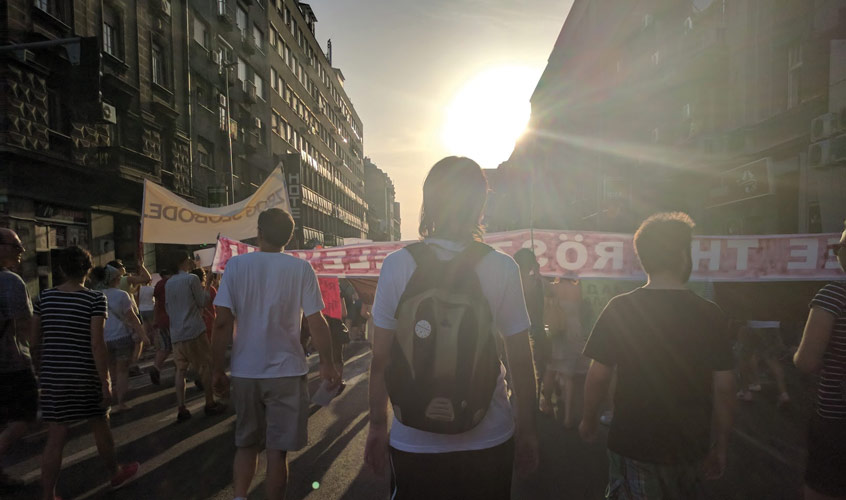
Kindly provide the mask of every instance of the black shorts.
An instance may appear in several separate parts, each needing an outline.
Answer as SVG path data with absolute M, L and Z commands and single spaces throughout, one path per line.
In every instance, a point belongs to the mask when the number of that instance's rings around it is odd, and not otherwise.
M 31 422 L 36 420 L 38 404 L 38 391 L 35 378 L 31 369 L 7 373 L 0 373 L 0 425 L 18 421 Z
M 807 445 L 808 453 L 805 481 L 806 485 L 818 493 L 835 497 L 846 496 L 846 419 L 824 419 L 815 413 L 812 417 L 810 422 Z
M 514 443 L 513 438 L 502 444 L 489 449 L 438 454 L 409 453 L 390 448 L 391 471 L 391 499 L 400 500 L 471 500 L 475 499 L 494 500 L 507 500 L 511 498 L 511 485 L 514 454 Z

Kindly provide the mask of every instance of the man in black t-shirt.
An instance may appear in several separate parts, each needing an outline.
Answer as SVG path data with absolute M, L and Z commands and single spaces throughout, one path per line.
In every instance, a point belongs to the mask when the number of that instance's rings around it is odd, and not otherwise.
M 727 442 L 731 427 L 734 395 L 733 361 L 726 317 L 717 305 L 700 297 L 685 287 L 692 269 L 691 250 L 693 221 L 684 213 L 663 213 L 647 218 L 634 236 L 635 251 L 649 279 L 645 286 L 612 299 L 601 314 L 585 347 L 584 354 L 593 360 L 585 383 L 585 410 L 579 433 L 588 441 L 596 439 L 600 405 L 605 397 L 615 368 L 618 372 L 614 418 L 610 427 L 608 442 L 610 467 L 607 499 L 697 498 L 701 479 L 719 478 L 725 469 Z

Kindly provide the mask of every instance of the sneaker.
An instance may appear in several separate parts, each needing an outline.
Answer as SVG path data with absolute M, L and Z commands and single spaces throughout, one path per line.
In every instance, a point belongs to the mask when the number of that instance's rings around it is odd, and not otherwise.
M 149 375 L 151 383 L 155 385 L 161 385 L 161 380 L 160 371 L 157 367 L 153 366 L 151 366 L 149 371 Z
M 119 465 L 117 474 L 113 476 L 110 483 L 113 490 L 121 487 L 127 483 L 138 474 L 140 470 L 140 466 L 139 462 L 132 462 L 127 464 Z
M 191 413 L 185 406 L 179 408 L 177 418 L 177 423 L 180 423 L 185 421 L 191 418 Z
M 129 376 L 132 377 L 142 375 L 142 372 L 143 373 L 138 365 L 133 365 L 129 367 Z
M 226 406 L 218 402 L 216 402 L 211 405 L 205 406 L 204 410 L 205 416 L 212 416 L 222 414 L 226 410 Z
M 0 470 L 0 493 L 10 493 L 19 490 L 25 486 L 25 482 L 22 480 L 17 478 L 13 478 L 4 472 Z
M 613 418 L 613 412 L 609 410 L 605 410 L 602 414 L 599 419 L 601 424 L 605 425 L 606 426 L 610 426 L 612 422 Z
M 738 400 L 745 401 L 752 401 L 753 399 L 753 393 L 748 390 L 741 390 L 737 392 L 736 397 Z

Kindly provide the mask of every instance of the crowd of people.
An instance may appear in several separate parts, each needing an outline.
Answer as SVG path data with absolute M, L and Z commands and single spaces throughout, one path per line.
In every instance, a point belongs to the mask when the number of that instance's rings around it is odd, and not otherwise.
M 120 487 L 139 473 L 138 462 L 118 462 L 109 423 L 109 411 L 132 411 L 126 402 L 128 376 L 143 344 L 155 344 L 156 356 L 148 376 L 160 385 L 164 360 L 172 353 L 175 365 L 176 421 L 192 417 L 184 402 L 188 371 L 205 394 L 205 415 L 217 415 L 226 409 L 217 396 L 229 396 L 236 413 L 233 479 L 235 500 L 246 500 L 262 449 L 267 453 L 266 497 L 284 499 L 288 479 L 287 453 L 306 446 L 309 405 L 307 349 L 316 350 L 324 388 L 342 390 L 342 342 L 365 335 L 367 320 L 373 322 L 369 396 L 369 426 L 363 460 L 373 472 L 390 476 L 390 499 L 510 499 L 513 471 L 521 478 L 536 472 L 539 462 L 536 411 L 554 415 L 589 443 L 598 439 L 601 422 L 609 425 L 607 499 L 690 499 L 701 495 L 704 482 L 724 475 L 736 401 L 750 400 L 760 388 L 756 364 L 768 365 L 778 388 L 777 406 L 792 403 L 778 359 L 778 324 L 761 317 L 737 327 L 717 305 L 688 289 L 694 221 L 685 213 L 660 213 L 645 219 L 633 237 L 636 254 L 649 279 L 645 285 L 611 299 L 587 336 L 577 307 L 581 299 L 577 280 L 543 278 L 531 248 L 519 251 L 513 258 L 482 243 L 481 220 L 489 188 L 481 168 L 469 158 L 448 157 L 434 164 L 424 183 L 419 241 L 385 258 L 371 309 L 347 282 L 342 285 L 343 317 L 326 319 L 318 278 L 307 261 L 282 253 L 294 231 L 294 218 L 282 209 L 266 209 L 257 220 L 258 251 L 230 259 L 218 287 L 202 270 L 194 269 L 188 252 L 178 253 L 153 288 L 146 268 L 130 276 L 119 260 L 94 269 L 88 252 L 74 246 L 59 254 L 60 285 L 42 292 L 33 306 L 22 279 L 12 272 L 25 250 L 16 233 L 0 228 L 0 382 L 0 457 L 24 434 L 39 412 L 49 431 L 41 468 L 43 498 L 53 500 L 70 423 L 88 420 L 113 487 Z M 808 499 L 846 499 L 846 286 L 839 281 L 823 287 L 812 301 L 804 333 L 792 361 L 800 371 L 819 374 L 816 410 L 809 424 L 804 497 Z M 846 233 L 830 248 L 846 272 Z M 0 488 L 11 489 L 19 484 L 0 471 Z M 576 400 L 584 379 L 581 416 Z M 737 361 L 732 343 L 738 335 Z

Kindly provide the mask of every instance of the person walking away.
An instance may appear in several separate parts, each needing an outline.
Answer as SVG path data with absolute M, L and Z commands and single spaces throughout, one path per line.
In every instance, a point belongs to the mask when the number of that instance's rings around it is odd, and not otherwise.
M 4 456 L 14 443 L 24 435 L 30 424 L 36 420 L 38 399 L 38 390 L 32 367 L 28 341 L 30 320 L 33 310 L 29 295 L 23 280 L 11 270 L 19 265 L 25 249 L 18 235 L 10 229 L 0 227 L 0 430 L 0 460 Z M 0 494 L 12 493 L 24 486 L 23 481 L 9 476 L 0 468 Z
M 197 276 L 203 286 L 203 288 L 209 295 L 209 299 L 203 311 L 203 319 L 206 326 L 206 334 L 210 343 L 214 320 L 216 316 L 216 310 L 214 305 L 214 301 L 218 290 L 211 283 L 210 276 L 201 266 L 189 272 Z
M 137 274 L 132 274 L 128 273 L 123 261 L 118 258 L 106 264 L 119 270 L 121 274 L 121 279 L 118 287 L 135 299 L 141 286 L 151 283 L 152 278 L 151 275 L 144 265 L 143 260 L 139 259 L 136 264 Z M 133 348 L 131 353 L 129 374 L 133 376 L 142 375 L 141 371 L 138 366 L 138 362 L 144 347 L 144 342 L 137 334 L 133 334 Z
M 635 251 L 648 278 L 645 286 L 613 298 L 601 313 L 585 346 L 584 354 L 593 360 L 585 382 L 584 413 L 579 429 L 586 442 L 595 440 L 598 432 L 599 408 L 606 395 L 616 366 L 618 376 L 615 396 L 615 411 L 608 437 L 609 477 L 606 499 L 695 499 L 702 493 L 700 478 L 715 479 L 723 475 L 735 401 L 733 361 L 727 317 L 717 305 L 700 297 L 685 287 L 692 270 L 691 246 L 694 223 L 686 213 L 657 213 L 644 221 L 634 236 Z
M 42 419 L 48 426 L 47 440 L 43 454 L 41 468 L 42 498 L 46 500 L 60 499 L 54 494 L 61 466 L 63 451 L 70 427 L 76 422 L 87 420 L 92 430 L 97 448 L 111 478 L 110 487 L 117 488 L 124 485 L 139 472 L 139 462 L 132 462 L 121 465 L 116 461 L 114 440 L 109 425 L 108 409 L 111 403 L 111 390 L 108 372 L 108 357 L 104 331 L 108 307 L 105 295 L 101 292 L 87 289 L 83 285 L 92 266 L 90 253 L 78 247 L 70 247 L 59 252 L 57 266 L 63 281 L 59 286 L 42 292 L 35 306 L 32 322 L 32 344 L 39 347 L 35 360 L 39 373 Z
M 808 453 L 805 477 L 804 500 L 830 500 L 846 498 L 846 420 L 846 280 L 826 284 L 814 297 L 799 348 L 794 356 L 794 365 L 805 373 L 819 373 L 816 403 L 816 411 L 810 420 L 807 444 Z M 829 251 L 834 254 L 842 270 L 846 273 L 846 231 L 843 231 L 839 242 L 829 246 Z
M 154 299 L 154 324 L 156 331 L 156 340 L 155 344 L 156 352 L 154 359 L 154 364 L 150 367 L 149 372 L 151 383 L 155 385 L 160 385 L 161 370 L 165 361 L 172 351 L 172 343 L 170 333 L 170 322 L 166 308 L 166 299 L 165 286 L 172 273 L 169 269 L 164 269 L 159 272 L 160 279 L 154 287 L 153 295 Z
M 530 334 L 534 364 L 536 371 L 536 380 L 539 391 L 538 398 L 542 394 L 546 395 L 543 382 L 549 355 L 549 340 L 547 336 L 544 320 L 544 296 L 543 279 L 540 274 L 539 264 L 533 250 L 526 247 L 514 253 L 514 259 L 519 268 L 522 287 L 531 325 Z M 547 414 L 552 409 L 550 405 L 551 391 L 541 403 L 541 409 Z
M 225 372 L 226 350 L 231 342 L 231 377 L 232 401 L 236 412 L 235 443 L 237 448 L 233 466 L 235 500 L 245 500 L 256 471 L 258 454 L 262 447 L 266 448 L 267 467 L 265 485 L 266 497 L 271 500 L 284 499 L 288 481 L 287 452 L 299 450 L 307 444 L 309 397 L 306 378 L 308 367 L 300 342 L 301 320 L 304 314 L 320 358 L 320 377 L 332 388 L 337 387 L 340 379 L 333 365 L 329 328 L 321 312 L 324 306 L 315 272 L 307 261 L 281 253 L 293 234 L 294 220 L 288 212 L 272 207 L 259 215 L 257 232 L 259 251 L 234 257 L 227 264 L 215 302 L 217 313 L 213 335 L 214 385 L 218 392 L 227 392 L 231 383 Z
M 146 335 L 143 331 L 140 321 L 137 307 L 131 295 L 118 288 L 121 278 L 120 270 L 108 265 L 104 268 L 100 267 L 93 270 L 92 275 L 98 284 L 95 288 L 103 292 L 106 297 L 108 306 L 108 315 L 106 321 L 104 334 L 108 352 L 110 377 L 114 384 L 113 394 L 116 405 L 115 413 L 125 411 L 131 408 L 124 401 L 128 389 L 129 369 L 135 342 L 133 338 L 139 338 L 143 341 L 147 341 Z
M 218 415 L 225 411 L 225 406 L 215 400 L 211 380 L 211 353 L 209 340 L 205 334 L 206 326 L 203 320 L 203 313 L 210 296 L 204 289 L 197 276 L 187 271 L 193 266 L 187 251 L 176 251 L 174 259 L 178 272 L 169 278 L 165 286 L 165 304 L 170 323 L 170 333 L 173 344 L 174 360 L 176 366 L 175 379 L 175 390 L 178 409 L 177 422 L 182 422 L 192 417 L 185 403 L 185 378 L 189 365 L 197 372 L 205 395 L 205 404 L 204 413 L 208 416 Z
M 153 344 L 155 329 L 155 315 L 154 311 L 155 307 L 154 288 L 151 284 L 140 285 L 138 292 L 138 307 L 141 321 L 144 332 L 148 340 L 148 344 Z
M 523 295 L 518 266 L 511 257 L 481 243 L 481 222 L 488 186 L 480 167 L 471 159 L 452 156 L 435 163 L 424 182 L 420 235 L 424 240 L 389 255 L 383 263 L 373 309 L 375 328 L 370 376 L 370 422 L 364 457 L 370 468 L 380 475 L 390 460 L 394 500 L 483 498 L 493 500 L 510 498 L 513 469 L 524 476 L 537 468 L 538 446 L 535 428 L 536 389 L 529 335 L 530 323 Z M 507 397 L 504 368 L 496 348 L 497 330 L 502 337 L 514 383 L 515 413 Z M 388 433 L 387 408 L 389 397 L 395 418 Z
M 784 371 L 780 359 L 785 350 L 780 334 L 781 322 L 776 320 L 747 320 L 745 327 L 740 328 L 739 337 L 739 370 L 741 382 L 741 388 L 736 395 L 739 400 L 749 401 L 753 400 L 753 393 L 762 391 L 758 373 L 758 361 L 763 360 L 772 374 L 779 394 L 776 403 L 778 408 L 785 408 L 791 401 L 788 391 Z

